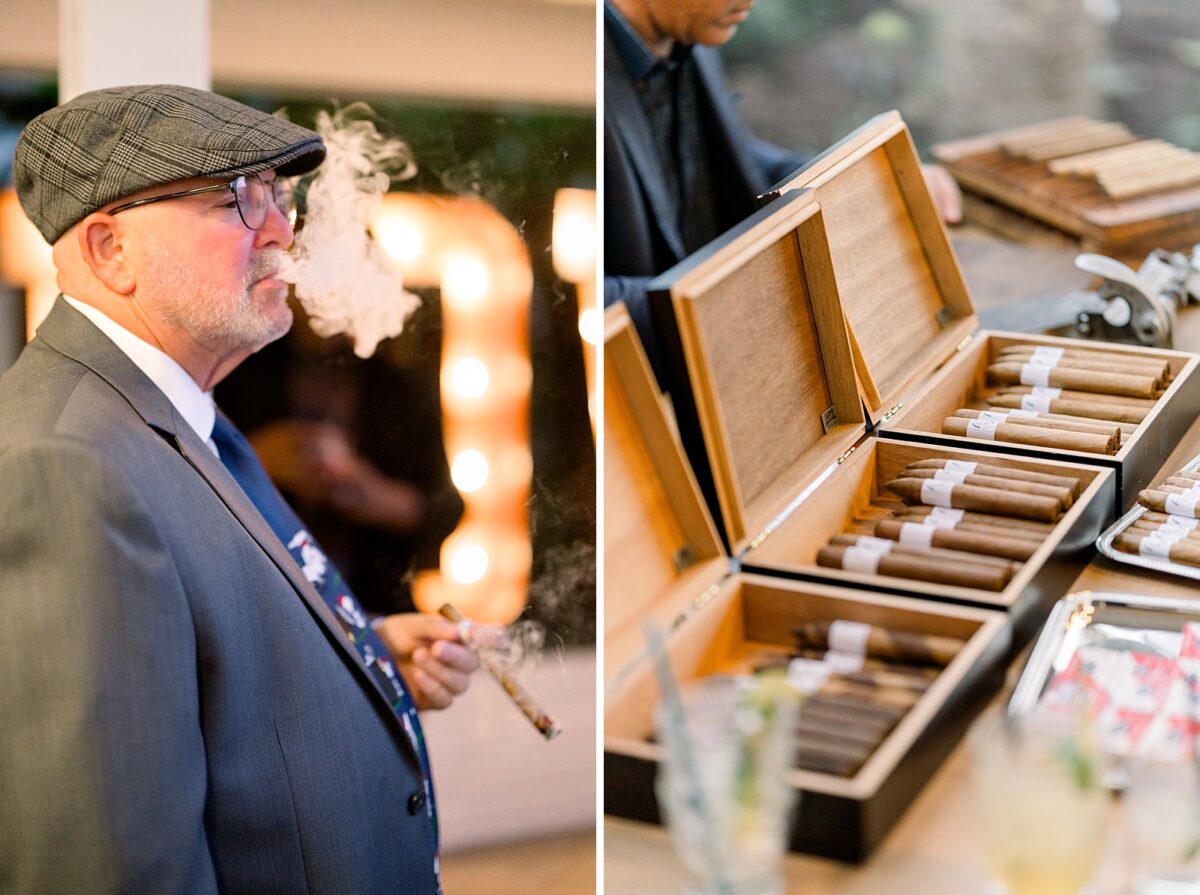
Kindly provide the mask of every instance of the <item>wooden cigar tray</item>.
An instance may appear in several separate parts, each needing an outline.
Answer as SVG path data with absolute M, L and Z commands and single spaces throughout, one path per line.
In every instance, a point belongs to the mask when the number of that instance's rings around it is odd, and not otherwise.
M 1065 459 L 1115 470 L 1121 509 L 1132 505 L 1200 411 L 1200 357 L 1192 353 L 1119 344 L 977 329 L 977 319 L 954 252 L 920 174 L 919 162 L 906 126 L 896 112 L 880 115 L 772 189 L 773 196 L 801 189 L 811 191 L 822 208 L 841 303 L 844 310 L 867 416 L 882 437 L 964 446 L 1010 456 Z M 1003 348 L 1014 344 L 1097 350 L 1140 358 L 1154 358 L 1168 363 L 1174 379 L 1145 420 L 1115 455 L 1038 448 L 941 434 L 942 421 L 958 408 L 979 407 L 988 391 L 985 370 Z
M 722 548 L 624 307 L 610 308 L 606 320 L 604 403 L 605 516 L 604 805 L 607 813 L 648 822 L 661 822 L 653 786 L 661 749 L 652 741 L 654 712 L 659 692 L 643 629 L 650 622 L 666 633 L 666 651 L 676 676 L 683 682 L 710 674 L 746 670 L 757 650 L 790 647 L 793 627 L 808 621 L 846 619 L 902 630 L 960 638 L 966 645 L 852 778 L 793 769 L 788 781 L 800 794 L 790 836 L 791 849 L 852 861 L 867 858 L 961 736 L 973 717 L 1002 685 L 1011 634 L 1004 615 L 994 611 L 738 572 Z

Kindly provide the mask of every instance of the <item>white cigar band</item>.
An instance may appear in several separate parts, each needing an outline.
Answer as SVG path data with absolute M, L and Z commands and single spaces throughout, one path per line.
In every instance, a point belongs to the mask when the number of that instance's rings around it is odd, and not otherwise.
M 834 672 L 843 674 L 861 671 L 864 663 L 864 652 L 847 652 L 831 649 L 825 653 L 823 660 Z
M 1200 481 L 1194 481 L 1191 486 L 1186 490 L 1190 491 L 1200 491 Z
M 925 479 L 922 484 L 921 491 L 921 503 L 932 506 L 951 507 L 951 499 L 955 483 L 930 479 Z
M 986 422 L 996 424 L 1006 422 L 1011 413 L 1016 413 L 1016 411 L 1002 411 L 986 410 L 979 412 L 977 419 Z
M 866 535 L 859 535 L 855 547 L 873 551 L 881 555 L 889 553 L 895 545 L 895 542 L 889 539 Z
M 899 543 L 906 546 L 923 550 L 930 550 L 932 546 L 932 541 L 934 534 L 938 530 L 936 526 L 909 522 L 905 522 L 901 524 L 899 535 Z
M 1044 396 L 1053 399 L 1057 399 L 1061 397 L 1062 389 L 1057 387 L 1040 386 L 1036 386 L 1031 389 L 1031 394 L 1040 396 Z
M 1151 538 L 1164 541 L 1172 545 L 1187 537 L 1187 531 L 1176 528 L 1161 527 L 1144 536 Z
M 966 475 L 973 474 L 978 466 L 977 462 L 951 459 L 945 461 L 944 470 L 948 472 L 959 473 Z
M 996 431 L 997 423 L 976 418 L 968 421 L 966 432 L 968 438 L 983 440 L 994 440 Z
M 817 692 L 824 683 L 836 670 L 824 660 L 810 659 L 799 657 L 789 661 L 787 672 L 787 680 L 789 685 L 803 693 L 810 694 Z
M 1143 537 L 1139 544 L 1139 554 L 1144 556 L 1169 559 L 1170 550 L 1175 542 L 1155 533 Z
M 1020 384 L 1030 386 L 1049 386 L 1049 375 L 1052 368 L 1038 363 L 1029 362 L 1022 365 L 1020 375 Z
M 1166 512 L 1170 514 L 1195 518 L 1197 517 L 1196 507 L 1200 500 L 1200 492 L 1186 492 L 1184 493 L 1169 493 L 1166 498 L 1165 503 Z
M 923 525 L 935 528 L 954 528 L 964 515 L 964 510 L 950 507 L 935 506 L 923 521 Z
M 1032 359 L 1036 362 L 1052 366 L 1058 363 L 1064 355 L 1064 349 L 1060 347 L 1044 346 L 1038 346 L 1032 353 Z
M 870 632 L 870 626 L 863 623 L 839 619 L 831 622 L 827 639 L 827 646 L 829 650 L 839 652 L 860 655 L 864 655 L 867 650 L 867 642 Z
M 1021 396 L 1021 409 L 1031 412 L 1038 413 L 1046 413 L 1050 412 L 1050 404 L 1052 399 L 1046 396 L 1030 394 L 1025 394 Z
M 944 469 L 939 469 L 935 471 L 933 478 L 939 481 L 947 481 L 958 484 L 963 483 L 968 473 L 955 472 Z
M 842 570 L 871 574 L 876 574 L 882 554 L 877 551 L 862 547 L 853 546 L 844 548 L 842 562 Z
M 1187 534 L 1195 529 L 1200 520 L 1176 515 L 1169 515 L 1166 521 L 1161 525 L 1159 530 L 1168 529 L 1175 530 L 1179 530 Z

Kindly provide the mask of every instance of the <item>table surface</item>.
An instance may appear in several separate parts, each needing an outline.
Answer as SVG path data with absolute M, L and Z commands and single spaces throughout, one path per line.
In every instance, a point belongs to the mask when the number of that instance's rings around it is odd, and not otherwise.
M 986 895 L 988 879 L 974 807 L 966 750 L 960 742 L 867 863 L 857 866 L 801 855 L 787 855 L 784 870 L 789 895 Z M 603 825 L 604 895 L 680 895 L 688 879 L 672 851 L 664 829 L 608 816 Z M 1098 555 L 1073 584 L 1072 591 L 1091 590 L 1194 597 L 1199 591 L 1181 579 L 1120 565 Z M 987 280 L 1000 277 L 1011 248 L 998 245 L 994 257 L 976 232 L 954 239 L 977 306 L 1011 298 L 1011 285 Z M 1116 801 L 1106 836 L 1105 857 L 1088 895 L 1119 895 L 1130 891 L 1129 857 L 1122 830 L 1125 820 Z M 1069 288 L 1072 277 L 1066 266 L 1075 253 L 1043 250 L 1031 255 L 1033 268 L 1043 264 L 1046 277 Z M 1200 308 L 1183 311 L 1175 345 L 1182 350 L 1200 350 Z M 1200 420 L 1192 426 L 1162 469 L 1175 470 L 1200 453 Z M 1017 660 L 1009 676 L 1015 682 L 1022 660 Z M 1009 697 L 1008 689 L 995 700 L 997 706 Z

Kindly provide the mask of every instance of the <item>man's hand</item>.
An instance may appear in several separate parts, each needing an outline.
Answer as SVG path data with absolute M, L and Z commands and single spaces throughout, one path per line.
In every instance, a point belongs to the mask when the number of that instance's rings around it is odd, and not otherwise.
M 418 710 L 443 709 L 468 688 L 471 674 L 480 666 L 475 653 L 463 643 L 456 625 L 438 616 L 414 613 L 388 615 L 375 627 L 391 654 L 410 689 Z
M 946 169 L 938 165 L 925 164 L 921 166 L 925 181 L 940 217 L 946 224 L 956 224 L 962 221 L 962 194 L 956 182 Z

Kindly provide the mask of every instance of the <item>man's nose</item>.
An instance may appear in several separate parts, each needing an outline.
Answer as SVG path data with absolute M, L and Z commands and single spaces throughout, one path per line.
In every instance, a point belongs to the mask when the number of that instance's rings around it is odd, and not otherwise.
M 270 201 L 268 205 L 266 217 L 262 226 L 257 232 L 255 243 L 258 247 L 278 246 L 285 249 L 290 246 L 294 239 L 294 232 L 288 218 L 274 202 Z

